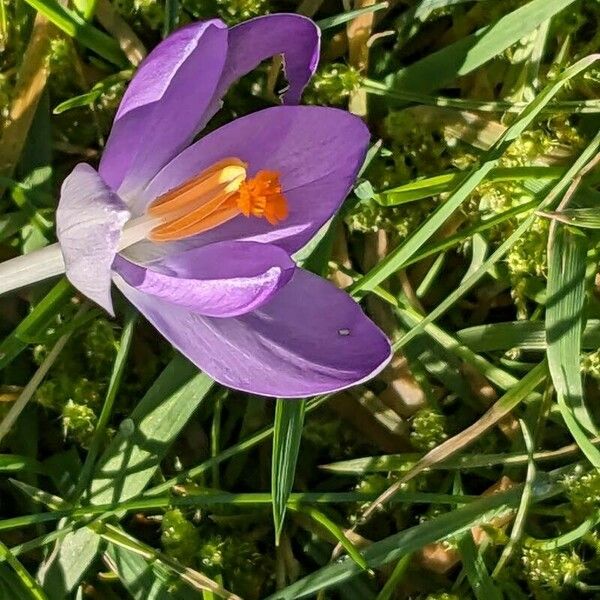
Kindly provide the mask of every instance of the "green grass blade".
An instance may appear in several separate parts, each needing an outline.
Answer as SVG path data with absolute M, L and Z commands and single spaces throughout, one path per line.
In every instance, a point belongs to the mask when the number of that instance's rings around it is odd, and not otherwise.
M 35 460 L 29 457 L 9 454 L 0 454 L 0 473 L 11 473 L 23 471 L 38 473 L 43 473 L 44 468 L 42 464 Z
M 27 597 L 37 600 L 49 600 L 44 592 L 44 591 L 35 580 L 4 544 L 5 543 L 0 542 L 0 557 L 8 562 L 16 574 Z
M 375 196 L 376 201 L 383 206 L 394 206 L 427 198 L 451 190 L 465 175 L 460 172 L 451 172 L 416 180 L 384 191 Z M 486 181 L 491 182 L 516 181 L 529 179 L 546 180 L 558 179 L 566 170 L 561 167 L 540 167 L 532 166 L 525 167 L 496 168 L 491 171 Z
M 88 486 L 98 454 L 105 441 L 106 432 L 120 385 L 131 346 L 135 324 L 139 313 L 130 308 L 126 316 L 118 351 L 114 363 L 104 403 L 91 441 L 86 459 L 80 474 L 77 486 L 73 493 L 73 497 L 77 503 Z
M 575 208 L 565 209 L 559 212 L 541 213 L 545 216 L 570 225 L 586 229 L 600 229 L 600 215 L 597 207 L 592 208 Z
M 31 6 L 42 14 L 57 27 L 69 36 L 74 38 L 84 46 L 95 52 L 104 59 L 121 68 L 126 68 L 129 64 L 118 44 L 114 39 L 88 23 L 75 12 L 64 7 L 55 0 L 24 0 Z
M 299 453 L 306 408 L 306 400 L 296 400 L 278 399 L 276 403 L 273 440 L 271 475 L 271 485 L 273 497 L 273 515 L 275 530 L 276 543 L 278 543 L 283 527 L 288 499 L 293 486 L 297 461 Z
M 393 598 L 399 583 L 407 572 L 410 566 L 412 557 L 409 553 L 399 559 L 392 572 L 376 599 L 377 600 L 390 600 Z
M 519 113 L 527 106 L 527 102 L 515 102 L 499 100 L 493 101 L 485 101 L 436 95 L 431 95 L 389 88 L 385 83 L 364 77 L 362 89 L 370 94 L 389 98 L 405 103 L 413 103 L 436 107 L 451 108 L 462 111 L 470 111 L 488 113 Z M 542 110 L 543 114 L 557 113 L 580 114 L 595 114 L 600 112 L 600 101 L 596 99 L 583 99 L 577 100 L 554 101 Z
M 581 344 L 585 298 L 586 259 L 588 243 L 584 235 L 561 224 L 554 223 L 552 227 L 548 246 L 549 258 L 546 316 L 547 354 L 549 368 L 562 412 L 570 429 L 576 420 L 579 425 L 572 433 L 578 442 L 582 440 L 582 428 L 595 435 L 597 431 L 584 403 L 584 395 L 580 369 Z M 588 441 L 581 449 L 596 466 L 600 468 L 600 453 Z
M 347 460 L 324 465 L 319 468 L 338 474 L 355 475 L 363 475 L 369 473 L 384 473 L 392 471 L 404 472 L 408 463 L 414 463 L 422 458 L 422 454 L 410 453 L 405 454 L 372 456 Z M 513 452 L 506 453 L 495 453 L 473 454 L 447 458 L 431 465 L 431 469 L 451 470 L 456 469 L 462 470 L 486 468 L 497 465 L 512 466 L 528 465 L 529 459 L 528 454 Z M 556 450 L 541 451 L 533 453 L 533 458 L 536 462 L 559 461 L 571 457 L 580 453 L 580 449 L 575 443 Z M 596 446 L 600 445 L 600 436 L 590 440 Z
M 116 545 L 110 543 L 105 554 L 105 559 L 109 567 L 119 578 L 121 582 L 134 600 L 198 600 L 198 594 L 187 587 L 176 582 L 169 575 L 159 564 L 150 564 L 141 556 Z
M 415 552 L 430 543 L 461 533 L 482 522 L 488 522 L 495 517 L 505 514 L 519 504 L 521 493 L 521 486 L 517 486 L 509 491 L 482 498 L 465 506 L 419 525 L 407 529 L 373 544 L 362 553 L 369 567 L 375 568 L 396 560 L 409 553 Z M 338 585 L 353 578 L 362 571 L 353 560 L 346 560 L 341 562 L 330 564 L 303 578 L 271 596 L 266 600 L 297 600 L 313 596 L 318 591 Z M 545 480 L 534 485 L 534 498 L 539 499 L 559 492 L 560 485 L 549 485 Z
M 508 544 L 505 546 L 492 574 L 495 579 L 510 559 L 519 542 L 522 537 L 531 500 L 532 490 L 536 475 L 536 467 L 534 455 L 534 440 L 526 424 L 523 420 L 519 420 L 527 453 L 528 462 L 526 476 L 521 501 L 518 508 Z
M 74 290 L 66 278 L 63 278 L 49 291 L 35 307 L 19 324 L 13 332 L 0 343 L 0 369 L 6 368 L 28 345 L 28 340 L 39 335 L 48 325 L 52 319 L 73 294 Z
M 469 36 L 465 37 L 401 70 L 391 78 L 390 87 L 403 91 L 426 92 L 442 87 L 457 77 L 468 74 L 504 52 L 508 48 L 533 31 L 541 24 L 574 3 L 574 0 L 555 0 L 551 3 L 546 0 L 533 0 L 523 6 L 499 19 L 496 23 L 490 25 Z
M 347 537 L 339 526 L 322 512 L 312 507 L 306 506 L 295 507 L 291 506 L 290 508 L 306 514 L 319 524 L 335 537 L 340 544 L 346 551 L 348 555 L 361 569 L 366 570 L 368 565 L 365 560 L 358 550 Z
M 27 590 L 23 588 L 21 581 L 15 572 L 5 564 L 0 564 L 0 597 L 12 600 L 31 600 L 31 597 Z
M 459 299 L 479 281 L 510 249 L 514 244 L 528 229 L 535 219 L 535 215 L 529 215 L 479 268 L 463 281 L 459 287 L 452 292 L 414 328 L 394 343 L 394 348 L 398 349 L 407 343 L 427 325 L 441 316 Z M 590 143 L 541 203 L 539 207 L 544 208 L 557 201 L 576 175 L 596 153 L 600 147 L 600 131 Z
M 503 600 L 502 594 L 494 583 L 489 574 L 480 551 L 475 544 L 471 531 L 467 531 L 458 538 L 458 549 L 461 556 L 464 569 L 474 594 L 477 600 Z
M 543 322 L 537 321 L 526 321 L 525 320 L 481 325 L 459 330 L 456 334 L 457 339 L 475 352 L 503 351 L 513 348 L 521 348 L 525 350 L 534 350 L 545 351 L 547 347 L 545 326 Z M 600 319 L 589 319 L 585 326 L 582 338 L 582 349 L 597 349 L 600 345 Z
M 424 332 L 446 349 L 460 359 L 473 367 L 493 383 L 503 390 L 508 390 L 517 384 L 518 380 L 509 373 L 499 368 L 483 357 L 476 354 L 469 348 L 461 344 L 453 337 L 435 324 L 430 324 L 424 328 Z M 414 327 L 420 323 L 424 317 L 412 309 L 398 309 L 398 313 L 408 326 Z
M 537 539 L 529 537 L 526 541 L 526 546 L 531 547 L 538 548 L 545 551 L 552 551 L 565 546 L 569 546 L 580 540 L 591 531 L 598 527 L 600 523 L 600 512 L 596 511 L 589 517 L 576 527 L 565 533 L 553 538 L 545 539 Z
M 497 165 L 501 157 L 510 144 L 521 135 L 539 114 L 541 110 L 560 90 L 568 81 L 588 68 L 597 61 L 600 55 L 592 55 L 579 61 L 567 69 L 537 96 L 491 148 L 481 156 L 479 164 L 469 172 L 449 197 L 412 236 L 392 252 L 358 282 L 352 286 L 351 291 L 370 291 L 407 263 L 425 242 L 433 236 L 454 212 Z M 559 181 L 566 186 L 567 174 Z
M 130 418 L 126 419 L 98 462 L 90 488 L 90 503 L 95 504 L 116 504 L 138 495 L 146 486 L 172 443 L 211 389 L 213 381 L 181 356 L 177 356 L 165 369 L 132 413 Z M 97 554 L 100 538 L 90 529 L 83 529 L 65 537 L 50 562 L 42 566 L 42 573 L 47 584 L 59 597 L 75 586 Z M 77 555 L 77 562 L 71 559 Z
M 361 8 L 349 11 L 317 21 L 316 23 L 321 30 L 324 31 L 346 23 L 351 20 L 362 15 L 371 13 L 388 8 L 389 2 L 385 1 Z

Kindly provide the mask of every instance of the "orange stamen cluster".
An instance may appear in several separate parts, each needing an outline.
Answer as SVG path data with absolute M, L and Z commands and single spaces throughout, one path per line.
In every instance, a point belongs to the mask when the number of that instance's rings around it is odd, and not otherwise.
M 254 178 L 242 182 L 238 191 L 237 203 L 239 208 L 244 216 L 264 217 L 272 226 L 288 217 L 287 202 L 283 194 L 279 178 L 279 174 L 275 171 L 262 170 L 258 172 Z
M 282 190 L 279 175 L 276 171 L 261 170 L 252 179 L 246 179 L 246 164 L 236 158 L 228 158 L 220 161 L 193 178 L 156 199 L 150 206 L 147 212 L 149 217 L 156 219 L 158 223 L 150 232 L 149 239 L 158 242 L 178 240 L 207 231 L 241 214 L 247 217 L 253 216 L 266 219 L 273 226 L 288 216 L 287 202 Z

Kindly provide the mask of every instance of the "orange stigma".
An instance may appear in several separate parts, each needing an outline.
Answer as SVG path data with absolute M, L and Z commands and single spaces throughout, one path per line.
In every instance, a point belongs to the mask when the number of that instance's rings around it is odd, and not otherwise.
M 288 217 L 287 201 L 282 191 L 278 172 L 263 170 L 258 172 L 254 178 L 242 182 L 238 190 L 237 205 L 244 216 L 264 217 L 271 225 L 275 225 L 280 221 Z
M 147 211 L 148 216 L 159 222 L 152 228 L 148 236 L 151 241 L 160 242 L 179 240 L 212 229 L 241 214 L 247 217 L 265 218 L 272 226 L 288 216 L 287 202 L 282 190 L 278 172 L 265 170 L 259 171 L 253 178 L 247 179 L 246 174 L 247 164 L 236 158 L 226 158 L 216 163 L 197 176 L 164 194 L 151 203 Z

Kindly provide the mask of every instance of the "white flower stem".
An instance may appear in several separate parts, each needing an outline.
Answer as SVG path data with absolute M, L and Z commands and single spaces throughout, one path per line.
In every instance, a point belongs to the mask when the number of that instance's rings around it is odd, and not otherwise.
M 65 265 L 59 242 L 29 253 L 0 263 L 0 295 L 49 278 L 65 273 Z M 119 252 L 140 241 L 147 239 L 148 233 L 162 221 L 144 215 L 144 216 L 133 219 L 127 223 L 123 230 L 118 248 Z
M 5 293 L 61 274 L 65 272 L 65 265 L 59 243 L 56 243 L 1 263 L 0 264 L 0 295 Z

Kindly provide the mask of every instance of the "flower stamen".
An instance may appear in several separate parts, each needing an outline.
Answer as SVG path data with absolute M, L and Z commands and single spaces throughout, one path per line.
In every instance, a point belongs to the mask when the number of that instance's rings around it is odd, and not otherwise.
M 241 214 L 247 217 L 265 218 L 271 225 L 275 225 L 288 216 L 288 207 L 279 178 L 279 173 L 275 171 L 261 170 L 252 178 L 247 178 L 247 164 L 237 158 L 231 157 L 217 162 L 197 176 L 164 194 L 151 203 L 146 214 L 154 223 L 148 235 L 148 239 L 157 242 L 173 241 L 189 237 L 214 228 Z

